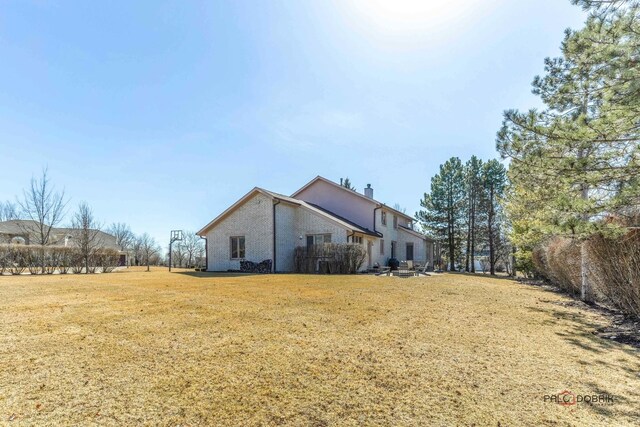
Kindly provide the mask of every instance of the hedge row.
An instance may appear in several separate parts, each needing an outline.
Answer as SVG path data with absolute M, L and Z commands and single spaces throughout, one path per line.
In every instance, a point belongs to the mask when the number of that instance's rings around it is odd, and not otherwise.
M 597 300 L 610 304 L 627 313 L 640 317 L 640 230 L 633 230 L 618 238 L 610 238 L 598 235 L 594 236 L 585 242 L 587 273 L 588 280 L 592 286 Z M 580 243 L 568 238 L 556 237 L 549 240 L 534 250 L 533 261 L 538 274 L 567 291 L 573 295 L 579 295 L 581 286 L 581 265 L 582 257 Z
M 50 246 L 46 247 L 25 245 L 0 245 L 0 275 L 8 273 L 15 275 L 27 272 L 34 274 L 52 274 L 56 272 L 61 274 L 74 273 L 94 273 L 98 272 L 107 273 L 112 272 L 119 264 L 119 252 L 111 249 L 102 249 L 95 251 L 89 258 L 89 268 L 86 272 L 84 259 L 81 252 L 76 248 L 70 247 Z
M 363 245 L 353 244 L 324 243 L 307 247 L 296 247 L 294 255 L 295 271 L 298 273 L 314 273 L 318 272 L 326 274 L 356 274 L 366 259 L 366 252 L 362 246 Z

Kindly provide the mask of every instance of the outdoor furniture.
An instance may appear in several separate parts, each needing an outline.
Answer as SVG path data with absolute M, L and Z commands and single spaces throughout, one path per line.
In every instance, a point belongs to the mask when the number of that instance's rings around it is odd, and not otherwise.
M 394 276 L 402 278 L 414 277 L 416 274 L 416 272 L 412 270 L 404 269 L 399 269 L 393 272 Z
M 387 274 L 385 275 L 389 276 L 390 275 L 391 269 L 390 267 L 380 267 L 380 271 L 377 273 L 375 274 L 378 276 Z
M 423 274 L 427 276 L 429 276 L 429 274 L 427 272 L 429 267 L 429 263 L 426 263 L 424 266 L 418 269 L 416 269 L 416 271 L 418 275 Z
M 394 273 L 394 276 L 405 278 L 415 276 L 415 271 L 411 270 L 409 266 L 409 262 L 412 264 L 412 261 L 403 261 L 399 264 L 398 270 Z

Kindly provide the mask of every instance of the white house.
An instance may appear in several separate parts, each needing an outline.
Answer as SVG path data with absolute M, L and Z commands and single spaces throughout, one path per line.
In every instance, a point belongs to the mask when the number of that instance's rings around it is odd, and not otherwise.
M 207 271 L 240 270 L 240 261 L 247 260 L 256 263 L 270 259 L 273 272 L 294 272 L 294 252 L 296 247 L 329 242 L 362 244 L 367 252 L 363 270 L 371 267 L 375 264 L 386 265 L 389 258 L 412 261 L 433 266 L 434 256 L 434 242 L 428 237 L 413 229 L 413 218 L 373 199 L 373 190 L 369 184 L 361 195 L 319 175 L 289 197 L 256 187 L 250 191 L 199 231 L 197 235 L 206 238 L 206 259 Z

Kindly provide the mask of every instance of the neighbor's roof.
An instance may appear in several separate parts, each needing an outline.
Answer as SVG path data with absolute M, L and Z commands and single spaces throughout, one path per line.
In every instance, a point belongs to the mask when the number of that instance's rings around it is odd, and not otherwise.
M 29 234 L 32 235 L 38 233 L 39 226 L 39 222 L 31 220 L 12 220 L 0 222 L 0 234 L 21 235 Z M 98 229 L 98 234 L 102 240 L 103 244 L 117 248 L 115 236 L 104 232 Z M 77 231 L 72 228 L 63 228 L 51 227 L 51 235 L 52 239 L 61 234 L 66 235 L 70 235 Z
M 337 183 L 318 175 L 298 190 L 292 194 L 293 198 L 297 197 L 301 192 L 309 187 L 317 181 L 321 181 L 329 184 L 340 189 L 374 204 L 378 205 L 396 214 L 404 217 L 412 221 L 414 220 L 412 217 L 402 212 L 390 207 L 385 204 L 374 199 L 368 197 L 354 190 L 349 189 Z
M 32 230 L 35 230 L 38 226 L 38 222 L 30 220 L 10 220 L 0 222 L 0 234 L 22 234 L 27 233 Z
M 332 221 L 343 227 L 352 231 L 377 237 L 381 237 L 382 235 L 352 222 L 316 205 L 297 199 L 254 186 L 253 189 L 215 218 L 195 234 L 202 236 L 220 221 L 225 218 L 257 193 L 263 194 L 270 198 L 285 202 L 308 210 L 319 216 L 323 217 Z

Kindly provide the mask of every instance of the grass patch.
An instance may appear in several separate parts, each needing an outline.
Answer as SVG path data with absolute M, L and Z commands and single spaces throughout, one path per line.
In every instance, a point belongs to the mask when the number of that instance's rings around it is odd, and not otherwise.
M 636 349 L 595 336 L 592 332 L 607 322 L 603 317 L 563 303 L 566 297 L 502 279 L 457 275 L 403 279 L 390 277 L 289 275 L 216 275 L 131 269 L 120 273 L 84 276 L 0 277 L 0 423 L 66 425 L 97 423 L 104 425 L 433 425 L 633 425 L 640 416 L 640 363 Z M 604 407 L 581 404 L 571 408 L 543 402 L 543 396 L 567 389 L 577 394 L 609 393 L 616 396 L 615 404 Z

